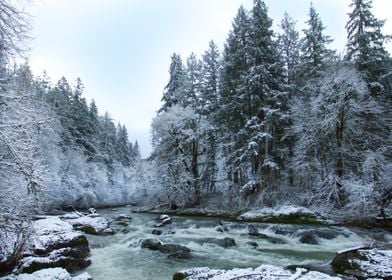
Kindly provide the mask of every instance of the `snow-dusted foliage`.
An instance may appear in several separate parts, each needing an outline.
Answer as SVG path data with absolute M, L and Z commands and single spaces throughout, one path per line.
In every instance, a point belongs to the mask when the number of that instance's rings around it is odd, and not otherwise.
M 381 113 L 381 108 L 370 94 L 362 74 L 351 64 L 338 63 L 329 67 L 320 78 L 311 81 L 306 90 L 306 97 L 296 101 L 292 107 L 294 124 L 292 128 L 298 139 L 296 143 L 294 156 L 292 162 L 297 175 L 297 184 L 302 186 L 306 190 L 307 198 L 307 203 L 321 203 L 327 209 L 334 205 L 339 207 L 346 205 L 348 209 L 359 216 L 366 214 L 361 209 L 365 209 L 370 214 L 375 212 L 376 204 L 372 199 L 376 188 L 373 175 L 377 168 L 382 170 L 383 160 L 382 151 L 374 152 L 366 131 L 366 120 L 367 114 L 377 115 Z
M 184 108 L 176 104 L 165 112 L 161 113 L 153 120 L 152 127 L 152 141 L 155 148 L 153 156 L 157 165 L 157 172 L 160 179 L 160 183 L 164 186 L 170 199 L 179 204 L 186 204 L 193 203 L 192 199 L 199 199 L 200 193 L 200 179 L 203 169 L 199 170 L 200 166 L 200 158 L 198 158 L 204 145 L 201 138 L 202 132 L 208 124 L 199 118 L 193 109 L 188 107 Z
M 318 212 L 334 210 L 356 218 L 378 215 L 387 216 L 392 198 L 392 190 L 390 186 L 391 138 L 391 109 L 390 91 L 392 87 L 390 71 L 392 62 L 383 44 L 387 36 L 382 35 L 379 28 L 385 23 L 374 18 L 370 11 L 371 1 L 353 1 L 348 26 L 349 39 L 347 60 L 339 60 L 327 46 L 333 40 L 324 33 L 325 27 L 315 8 L 311 6 L 302 37 L 295 29 L 295 22 L 286 14 L 281 24 L 282 31 L 277 40 L 264 1 L 256 0 L 252 9 L 248 11 L 243 7 L 239 8 L 225 45 L 219 67 L 217 61 L 218 52 L 212 43 L 200 63 L 192 53 L 185 67 L 178 55 L 173 55 L 169 82 L 164 92 L 162 108 L 153 122 L 153 134 L 156 166 L 164 183 L 159 184 L 172 195 L 198 195 L 204 192 L 204 198 L 215 196 L 214 191 L 222 192 L 222 200 L 231 207 L 266 206 L 289 203 L 317 208 Z M 200 192 L 189 192 L 191 185 L 200 182 Z M 366 15 L 365 21 L 361 22 L 359 15 L 363 11 Z M 197 144 L 197 149 L 189 149 L 190 143 Z M 220 73 L 216 79 L 217 68 Z

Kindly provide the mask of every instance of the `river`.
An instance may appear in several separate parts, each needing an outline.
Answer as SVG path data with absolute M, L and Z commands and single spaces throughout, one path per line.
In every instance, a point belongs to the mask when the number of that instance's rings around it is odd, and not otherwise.
M 182 269 L 199 266 L 228 269 L 236 267 L 256 267 L 261 264 L 271 264 L 281 266 L 304 264 L 323 264 L 333 259 L 336 251 L 346 248 L 365 244 L 376 240 L 391 241 L 392 235 L 384 231 L 330 226 L 322 226 L 250 223 L 227 221 L 216 218 L 194 217 L 181 217 L 173 216 L 173 223 L 162 228 L 163 234 L 158 236 L 151 233 L 156 223 L 157 214 L 132 213 L 130 208 L 98 209 L 98 213 L 109 220 L 120 214 L 131 215 L 132 219 L 127 225 L 110 224 L 116 231 L 116 235 L 102 236 L 87 235 L 90 243 L 92 265 L 85 270 L 91 274 L 95 280 L 155 280 L 172 279 L 173 273 Z M 141 239 L 155 238 L 164 243 L 172 243 L 184 245 L 191 249 L 192 259 L 169 259 L 166 255 L 159 252 L 140 248 Z M 234 239 L 237 245 L 229 248 L 224 248 L 211 244 L 200 242 L 206 238 L 222 238 L 229 237 Z M 263 237 L 248 236 L 249 227 L 256 228 Z M 246 243 L 251 241 L 257 243 L 257 248 Z

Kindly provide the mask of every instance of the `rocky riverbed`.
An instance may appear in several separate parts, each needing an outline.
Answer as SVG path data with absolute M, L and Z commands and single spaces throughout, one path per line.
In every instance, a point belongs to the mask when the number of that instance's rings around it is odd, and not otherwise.
M 343 279 L 348 276 L 352 279 L 385 278 L 392 277 L 392 253 L 391 249 L 392 234 L 384 230 L 369 230 L 358 228 L 349 228 L 326 225 L 306 225 L 298 223 L 301 219 L 320 219 L 304 209 L 295 212 L 291 209 L 282 209 L 277 214 L 265 210 L 251 211 L 238 217 L 229 219 L 193 216 L 175 216 L 164 214 L 133 213 L 130 208 L 116 208 L 89 212 L 84 214 L 77 212 L 54 216 L 39 216 L 33 223 L 33 233 L 31 245 L 26 251 L 12 274 L 0 279 L 6 280 L 86 280 L 90 279 L 101 280 L 141 279 L 145 280 L 168 279 L 216 279 Z M 286 223 L 253 222 L 267 216 L 283 219 Z M 293 224 L 287 223 L 288 217 L 297 219 Z M 301 212 L 305 217 L 301 218 Z

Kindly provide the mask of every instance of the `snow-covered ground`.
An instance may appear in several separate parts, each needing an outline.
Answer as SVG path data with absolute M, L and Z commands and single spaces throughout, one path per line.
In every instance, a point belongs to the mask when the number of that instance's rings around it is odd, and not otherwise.
M 174 275 L 173 280 L 179 280 L 183 279 L 190 280 L 203 280 L 207 279 L 214 280 L 248 279 L 255 280 L 277 280 L 286 279 L 292 280 L 296 279 L 301 280 L 312 280 L 316 279 L 323 280 L 337 280 L 342 278 L 334 277 L 319 272 L 309 271 L 305 269 L 297 269 L 295 273 L 290 272 L 290 271 L 276 266 L 268 265 L 262 265 L 254 269 L 250 268 L 246 269 L 234 269 L 226 271 L 222 270 L 210 269 L 206 267 L 189 269 L 178 272 Z
M 71 276 L 65 269 L 61 268 L 49 268 L 47 269 L 43 269 L 35 272 L 31 274 L 23 274 L 8 276 L 0 278 L 0 280 L 92 280 L 92 278 L 88 273 L 84 273 L 74 277 L 71 277 Z
M 317 214 L 310 210 L 304 207 L 295 206 L 289 205 L 284 205 L 276 208 L 264 207 L 259 209 L 255 209 L 248 211 L 237 217 L 238 220 L 245 221 L 269 221 L 282 220 L 287 219 L 287 221 L 290 221 L 290 218 L 293 222 L 295 219 L 305 220 L 321 221 Z
M 306 208 L 302 207 L 295 206 L 289 205 L 285 205 L 278 208 L 271 208 L 267 207 L 259 209 L 252 210 L 245 213 L 239 216 L 239 218 L 251 218 L 261 216 L 276 216 L 285 215 L 302 214 L 306 214 L 315 215 L 315 213 Z

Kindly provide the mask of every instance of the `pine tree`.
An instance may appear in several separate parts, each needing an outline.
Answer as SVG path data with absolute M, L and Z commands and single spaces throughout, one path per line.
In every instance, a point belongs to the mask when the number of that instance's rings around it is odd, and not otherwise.
M 333 58 L 334 52 L 328 49 L 327 45 L 333 41 L 329 36 L 323 34 L 325 27 L 322 22 L 320 18 L 312 4 L 309 11 L 309 18 L 307 22 L 306 21 L 308 28 L 303 30 L 305 36 L 302 43 L 302 54 L 301 58 L 302 62 L 302 77 L 306 80 L 307 78 L 316 77 L 320 71 L 324 68 L 327 62 Z
M 141 159 L 141 155 L 139 145 L 137 139 L 133 145 L 131 145 L 131 143 L 130 142 L 130 146 L 132 146 L 131 152 L 131 159 L 135 160 L 133 161 Z
M 195 111 L 198 106 L 199 101 L 198 100 L 200 93 L 201 74 L 202 69 L 201 68 L 202 66 L 200 61 L 199 61 L 194 53 L 193 53 L 188 57 L 187 61 L 186 74 L 187 78 L 186 80 L 187 84 L 186 89 L 183 105 L 184 107 L 191 106 Z
M 169 71 L 170 76 L 169 81 L 165 88 L 165 90 L 162 99 L 163 105 L 159 111 L 164 112 L 176 104 L 180 104 L 181 106 L 185 106 L 186 102 L 186 91 L 187 83 L 186 70 L 184 66 L 181 58 L 179 54 L 174 53 L 171 58 L 171 63 Z
M 217 45 L 212 41 L 210 41 L 208 50 L 204 52 L 202 63 L 202 76 L 200 93 L 199 110 L 202 115 L 213 117 L 212 116 L 218 108 L 218 88 L 220 65 L 220 54 Z
M 116 131 L 116 147 L 115 145 L 116 151 L 116 156 L 117 160 L 125 166 L 130 166 L 131 161 L 130 157 L 129 146 L 128 132 L 125 126 L 118 123 Z
M 247 118 L 244 131 L 247 138 L 247 144 L 243 149 L 251 163 L 251 168 L 256 180 L 261 177 L 260 170 L 265 177 L 274 178 L 273 174 L 280 169 L 281 160 L 284 158 L 280 149 L 283 147 L 281 141 L 284 131 L 287 106 L 286 93 L 282 91 L 283 77 L 283 66 L 280 59 L 276 42 L 273 40 L 272 21 L 268 16 L 268 11 L 264 2 L 260 0 L 255 0 L 252 11 L 250 45 L 250 51 L 252 64 L 247 79 L 248 86 L 246 90 L 248 109 L 244 111 Z
M 218 48 L 214 42 L 210 41 L 208 50 L 204 52 L 202 63 L 202 74 L 200 88 L 199 106 L 198 106 L 197 111 L 210 125 L 204 127 L 202 136 L 205 142 L 204 152 L 205 162 L 203 179 L 201 177 L 202 189 L 214 192 L 216 187 L 217 175 L 218 168 L 217 167 L 217 128 L 215 124 L 216 116 L 216 112 L 218 108 L 218 78 L 220 67 L 220 56 Z
M 351 7 L 352 11 L 349 15 L 349 19 L 346 25 L 348 42 L 347 43 L 347 50 L 346 59 L 355 61 L 359 67 L 360 70 L 366 73 L 372 92 L 376 92 L 381 90 L 382 86 L 380 83 L 384 75 L 392 71 L 390 57 L 384 46 L 385 41 L 391 36 L 384 35 L 381 30 L 384 25 L 385 21 L 376 19 L 371 11 L 372 7 L 372 0 L 352 0 Z
M 235 184 L 239 183 L 242 184 L 243 171 L 238 160 L 239 156 L 238 149 L 244 146 L 244 138 L 240 136 L 238 132 L 244 127 L 246 119 L 243 113 L 243 94 L 246 88 L 244 77 L 249 74 L 249 71 L 251 59 L 249 50 L 250 46 L 250 25 L 251 23 L 248 11 L 241 5 L 233 22 L 232 28 L 225 45 L 223 56 L 222 67 L 220 75 L 219 106 L 216 116 L 217 127 L 220 133 L 220 137 L 219 141 L 223 144 L 223 153 L 226 158 L 229 177 Z
M 115 149 L 116 141 L 116 127 L 111 118 L 108 112 L 105 112 L 104 116 L 100 116 L 99 129 L 99 135 L 100 151 L 104 161 L 108 166 L 112 165 L 116 157 L 116 147 Z
M 291 85 L 295 84 L 299 69 L 300 63 L 300 55 L 301 45 L 299 33 L 295 28 L 296 23 L 286 12 L 281 22 L 280 27 L 282 32 L 279 36 L 279 47 L 284 64 L 285 78 L 287 85 Z
M 71 101 L 73 93 L 70 85 L 65 77 L 62 77 L 48 94 L 47 99 L 48 102 L 52 107 L 55 112 L 59 118 L 62 127 L 61 134 L 62 143 L 61 144 L 62 149 L 65 150 L 69 147 L 74 147 L 74 140 L 72 136 L 71 131 L 73 128 L 71 108 L 72 106 Z

